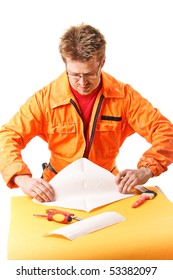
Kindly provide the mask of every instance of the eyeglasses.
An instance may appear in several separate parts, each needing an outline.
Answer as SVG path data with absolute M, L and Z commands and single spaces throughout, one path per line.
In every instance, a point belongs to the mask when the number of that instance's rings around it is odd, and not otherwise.
M 97 75 L 98 76 L 100 69 L 100 68 L 102 61 L 99 63 L 98 69 L 96 73 L 92 73 L 80 74 L 75 73 L 73 74 L 68 72 L 68 70 L 66 70 L 67 75 L 71 77 L 76 80 L 79 80 L 81 77 L 92 80 L 96 79 Z

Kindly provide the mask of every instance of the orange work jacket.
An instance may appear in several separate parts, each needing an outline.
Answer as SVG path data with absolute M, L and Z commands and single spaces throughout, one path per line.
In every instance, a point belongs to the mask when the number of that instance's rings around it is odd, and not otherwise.
M 51 153 L 50 162 L 53 168 L 58 172 L 73 161 L 83 157 L 86 145 L 86 141 L 84 135 L 84 127 L 79 107 L 70 89 L 68 79 L 65 71 L 62 75 L 29 98 L 27 102 L 21 107 L 19 112 L 9 121 L 9 123 L 3 126 L 0 133 L 0 170 L 7 185 L 12 188 L 16 187 L 12 180 L 13 176 L 21 174 L 27 174 L 32 175 L 30 170 L 21 157 L 21 151 L 33 137 L 39 136 L 48 143 L 48 146 Z M 167 119 L 144 98 L 129 85 L 121 83 L 108 74 L 102 71 L 102 87 L 96 99 L 93 109 L 88 131 L 89 139 L 89 146 L 87 158 L 93 162 L 115 174 L 118 172 L 116 168 L 116 158 L 119 152 L 120 147 L 126 138 L 136 132 L 146 139 L 152 146 L 143 154 L 138 163 L 138 169 L 142 166 L 150 167 L 155 177 L 167 170 L 167 166 L 173 162 L 173 126 L 168 119 Z M 48 177 L 54 177 L 52 172 Z

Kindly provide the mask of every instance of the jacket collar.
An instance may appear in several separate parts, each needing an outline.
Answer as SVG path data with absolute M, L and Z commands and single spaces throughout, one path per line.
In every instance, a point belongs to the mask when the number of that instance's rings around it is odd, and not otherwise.
M 54 108 L 58 106 L 69 104 L 71 99 L 73 98 L 73 95 L 70 88 L 67 75 L 66 76 L 66 72 L 63 72 L 58 78 L 51 83 L 51 95 L 50 99 L 51 107 Z M 110 75 L 102 71 L 102 90 L 101 88 L 102 93 L 105 97 L 106 98 L 122 98 L 125 96 L 124 91 L 124 84 L 118 81 Z
M 116 80 L 115 78 L 108 74 L 103 71 L 102 72 L 102 81 L 103 95 L 107 98 L 124 98 L 125 95 L 124 90 L 124 84 Z
M 70 100 L 73 96 L 71 91 L 70 88 L 67 75 L 66 76 L 66 72 L 64 72 L 55 80 L 51 83 L 51 95 L 50 99 L 51 107 L 54 108 L 58 106 L 65 105 L 70 103 Z

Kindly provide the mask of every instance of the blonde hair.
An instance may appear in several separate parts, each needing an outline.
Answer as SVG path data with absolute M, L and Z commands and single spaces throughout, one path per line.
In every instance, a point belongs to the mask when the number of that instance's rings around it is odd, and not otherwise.
M 83 24 L 76 26 L 71 26 L 64 34 L 60 39 L 59 50 L 62 58 L 64 62 L 66 62 L 66 58 L 69 58 L 75 61 L 81 61 L 79 62 L 87 61 L 95 57 L 96 57 L 98 61 L 101 61 L 105 56 L 106 45 L 106 41 L 104 37 L 100 32 L 99 30 L 90 25 L 85 24 L 81 23 Z

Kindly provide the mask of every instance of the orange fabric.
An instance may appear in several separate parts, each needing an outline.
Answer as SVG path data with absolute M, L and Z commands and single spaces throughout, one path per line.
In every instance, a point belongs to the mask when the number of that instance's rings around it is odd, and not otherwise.
M 49 182 L 56 174 L 52 172 L 49 168 L 46 167 L 43 172 L 42 177 L 45 181 Z
M 103 259 L 122 260 L 120 259 L 129 260 L 135 259 L 144 260 L 173 260 L 173 204 L 160 192 L 156 188 L 152 188 L 159 193 L 153 200 L 148 200 L 141 206 L 135 209 L 130 206 L 137 200 L 138 196 L 131 197 L 99 208 L 89 213 L 83 211 L 69 210 L 77 216 L 83 218 L 89 217 L 108 211 L 114 211 L 119 213 L 127 219 L 122 222 L 90 234 L 84 235 L 72 241 L 56 235 L 47 237 L 42 236 L 46 233 L 66 225 L 48 221 L 44 218 L 33 217 L 33 213 L 45 213 L 46 206 L 34 203 L 29 197 L 13 197 L 11 203 L 11 218 L 8 243 L 8 259 L 15 260 L 74 260 L 78 259 L 85 260 L 99 260 Z
M 33 137 L 39 136 L 47 142 L 51 153 L 50 162 L 57 172 L 72 162 L 83 157 L 86 146 L 83 123 L 77 103 L 70 89 L 66 73 L 63 73 L 60 77 L 36 93 L 22 106 L 20 110 L 9 123 L 3 126 L 0 133 L 0 170 L 7 185 L 11 188 L 15 186 L 12 180 L 13 175 L 22 174 L 31 174 L 29 168 L 23 161 L 21 155 L 21 151 Z M 111 171 L 116 165 L 116 158 L 119 152 L 119 149 L 126 138 L 135 132 L 139 133 L 143 137 L 153 145 L 145 152 L 138 163 L 138 167 L 143 166 L 149 167 L 155 176 L 167 170 L 167 166 L 173 162 L 173 125 L 166 118 L 162 116 L 158 110 L 153 108 L 151 104 L 130 86 L 119 82 L 109 75 L 102 71 L 102 87 L 97 97 L 94 105 L 89 127 L 89 150 L 88 159 L 106 169 Z

